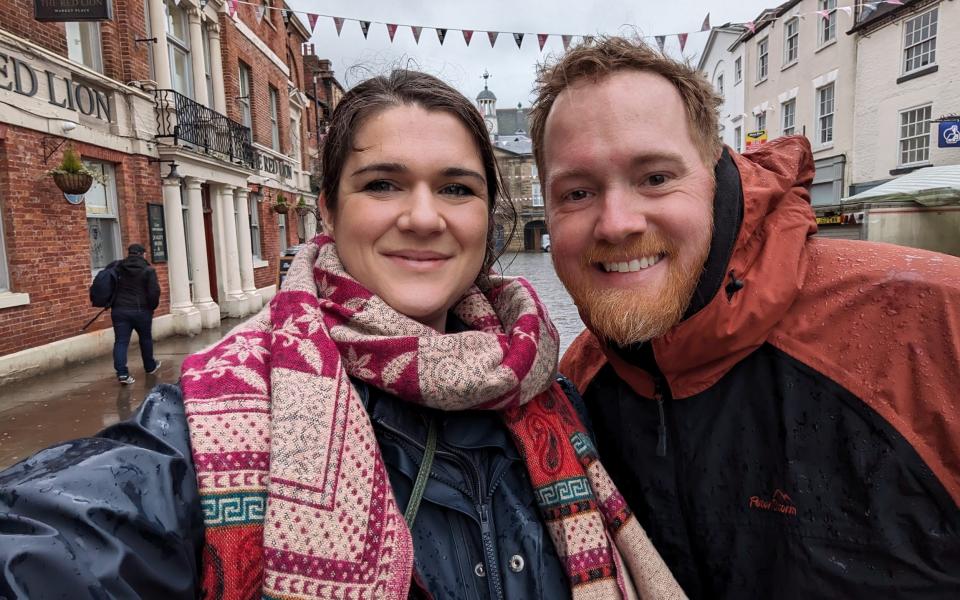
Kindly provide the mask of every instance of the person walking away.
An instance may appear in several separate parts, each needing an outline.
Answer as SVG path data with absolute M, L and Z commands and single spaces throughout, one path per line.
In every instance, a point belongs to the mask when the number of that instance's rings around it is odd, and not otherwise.
M 162 363 L 156 360 L 153 354 L 152 325 L 153 313 L 159 304 L 160 289 L 156 272 L 144 257 L 146 251 L 143 245 L 135 243 L 128 246 L 128 256 L 120 262 L 118 267 L 119 275 L 115 299 L 112 305 L 111 315 L 115 337 L 113 352 L 114 366 L 120 384 L 129 385 L 136 381 L 129 373 L 127 365 L 127 354 L 132 332 L 137 331 L 144 370 L 148 375 L 157 373 Z

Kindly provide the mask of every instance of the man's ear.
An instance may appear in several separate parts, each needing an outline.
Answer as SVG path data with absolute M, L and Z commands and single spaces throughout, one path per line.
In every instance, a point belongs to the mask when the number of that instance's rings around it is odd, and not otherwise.
M 334 233 L 333 216 L 329 209 L 325 195 L 321 193 L 317 201 L 321 214 L 322 224 L 324 232 L 332 238 L 335 238 Z

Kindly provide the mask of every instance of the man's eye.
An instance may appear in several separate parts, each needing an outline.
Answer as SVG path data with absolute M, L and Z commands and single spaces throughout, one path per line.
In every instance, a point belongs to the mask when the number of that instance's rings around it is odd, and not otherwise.
M 667 181 L 667 176 L 663 174 L 652 174 L 647 179 L 647 183 L 652 186 L 656 187 L 665 184 Z
M 561 198 L 565 201 L 569 201 L 576 202 L 581 201 L 585 199 L 589 196 L 589 192 L 585 190 L 574 190 L 569 192 Z
M 368 183 L 363 187 L 364 191 L 377 192 L 385 192 L 396 191 L 397 188 L 391 182 L 384 180 L 375 180 Z
M 477 194 L 468 186 L 461 184 L 451 184 L 443 187 L 441 190 L 442 194 L 457 196 L 472 196 Z

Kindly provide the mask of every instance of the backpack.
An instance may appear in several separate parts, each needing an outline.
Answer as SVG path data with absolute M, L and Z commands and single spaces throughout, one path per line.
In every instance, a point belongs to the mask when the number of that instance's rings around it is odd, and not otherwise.
M 113 303 L 115 296 L 119 279 L 119 268 L 120 261 L 114 261 L 101 270 L 96 276 L 89 288 L 90 301 L 94 307 L 109 307 Z

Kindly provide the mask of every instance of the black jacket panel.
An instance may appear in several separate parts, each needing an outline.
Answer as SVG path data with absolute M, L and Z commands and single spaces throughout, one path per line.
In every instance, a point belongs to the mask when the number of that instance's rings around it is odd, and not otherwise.
M 39 600 L 54 599 L 156 598 L 161 599 L 195 598 L 199 583 L 203 528 L 202 515 L 181 394 L 177 386 L 161 385 L 153 390 L 132 419 L 107 428 L 97 436 L 68 442 L 42 451 L 0 473 L 0 598 Z
M 667 456 L 657 456 L 661 419 L 656 401 L 636 394 L 607 364 L 585 392 L 602 461 L 659 551 L 691 599 L 885 598 L 935 599 L 960 598 L 960 509 L 910 444 L 893 427 L 857 397 L 819 373 L 772 346 L 766 344 L 738 364 L 713 387 L 692 397 L 664 400 L 663 420 L 667 433 Z
M 139 256 L 128 256 L 120 262 L 118 269 L 119 277 L 115 297 L 112 306 L 116 308 L 126 308 L 145 309 L 153 311 L 158 307 L 161 293 L 156 272 L 145 259 Z

